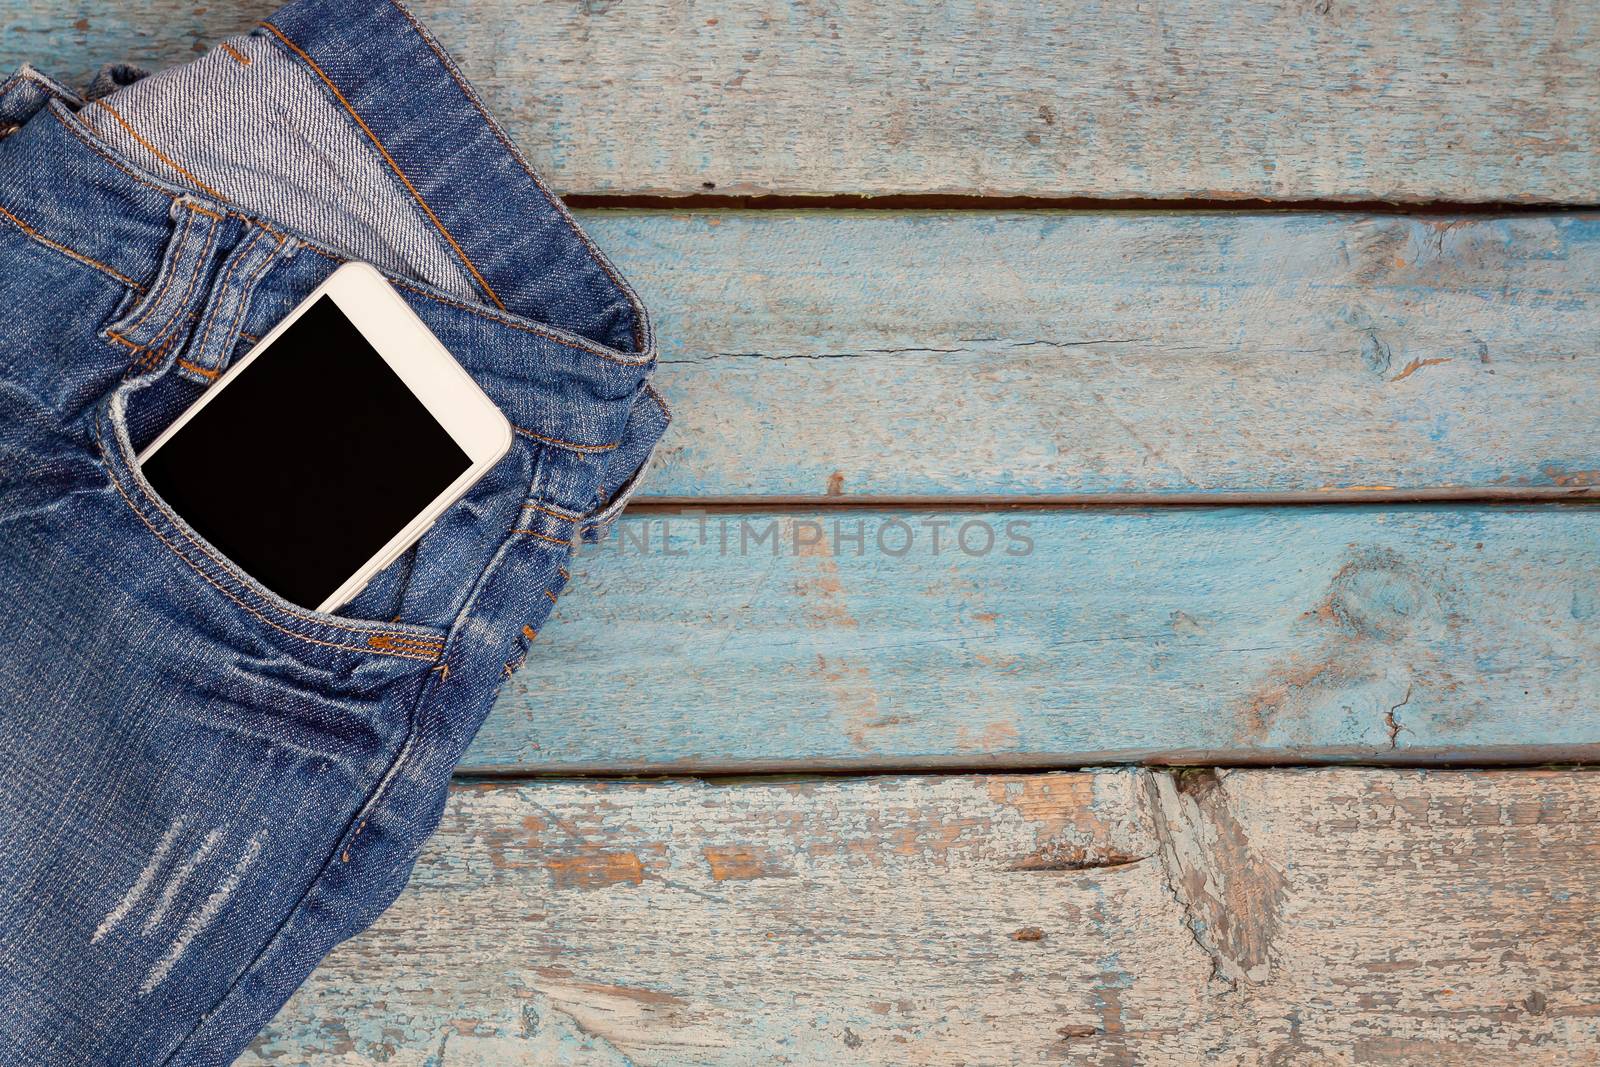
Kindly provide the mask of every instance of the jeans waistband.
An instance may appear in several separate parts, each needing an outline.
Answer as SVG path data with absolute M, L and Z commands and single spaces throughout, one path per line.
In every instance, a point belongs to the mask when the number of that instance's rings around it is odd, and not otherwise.
M 654 344 L 647 316 L 635 295 L 509 142 L 440 48 L 402 7 L 388 1 L 296 0 L 249 35 L 223 44 L 204 59 L 146 79 L 96 102 L 85 102 L 49 79 L 27 73 L 0 86 L 0 127 L 28 120 L 0 143 L 0 225 L 16 225 L 134 287 L 153 283 L 175 233 L 175 200 L 231 220 L 222 240 L 239 247 L 265 230 L 291 249 L 253 276 L 244 334 L 263 332 L 342 262 L 355 257 L 375 261 L 529 440 L 566 454 L 588 471 L 572 470 L 571 484 L 592 486 L 595 466 L 603 473 L 600 499 L 570 499 L 573 510 L 585 514 L 608 499 L 628 474 L 615 459 L 639 460 L 666 424 L 665 407 L 645 384 L 654 367 Z M 329 144 L 309 143 L 308 155 L 326 158 L 330 182 L 371 182 L 370 200 L 406 205 L 422 253 L 356 250 L 317 215 L 286 220 L 257 194 L 256 179 L 277 190 L 287 184 L 234 159 L 248 144 L 216 145 L 256 107 L 266 122 L 327 131 Z M 383 225 L 362 231 L 386 240 Z M 550 472 L 559 495 L 559 463 Z

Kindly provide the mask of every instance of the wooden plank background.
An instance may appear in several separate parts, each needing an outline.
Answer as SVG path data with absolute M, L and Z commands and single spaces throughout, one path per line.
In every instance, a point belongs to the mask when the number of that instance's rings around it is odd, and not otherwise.
M 419 1 L 415 7 L 563 191 L 590 193 L 950 193 L 988 195 L 1595 203 L 1600 185 L 1600 104 L 1593 87 L 1600 51 L 1592 5 L 1579 0 L 1486 5 L 1463 0 L 1410 0 L 1374 5 L 1325 0 L 1247 6 L 1220 0 L 1142 5 L 833 0 L 829 2 L 696 3 L 685 0 Z M 162 66 L 247 27 L 279 5 L 271 0 L 199 6 L 182 0 L 123 6 L 102 0 L 2 0 L 0 48 L 78 79 L 114 58 Z
M 468 759 L 468 767 L 557 771 L 802 769 L 806 767 L 1083 764 L 1110 759 L 1359 759 L 1578 758 L 1600 734 L 1600 508 L 1259 508 L 918 512 L 773 512 L 629 518 L 611 542 L 572 563 L 573 581 L 526 666 L 508 687 Z M 936 555 L 929 521 L 947 523 Z
M 1350 770 L 1269 770 L 708 782 L 486 784 L 458 790 L 408 892 L 370 934 L 337 950 L 242 1062 L 412 1065 L 1085 1064 L 1591 1064 L 1600 1045 L 1600 978 L 1591 955 L 1600 931 L 1600 837 L 1591 772 L 1494 773 Z
M 978 497 L 1302 493 L 1542 488 L 1600 493 L 1600 428 L 1591 387 L 1600 373 L 1600 217 L 1589 215 L 1406 218 L 1350 214 L 724 211 L 587 213 L 585 221 L 653 308 L 664 351 L 658 382 L 678 413 L 647 491 L 668 497 Z
M 1571 502 L 1600 496 L 1600 216 L 1566 210 L 1600 202 L 1600 16 L 1590 0 L 1505 4 L 1188 1 L 1114 6 L 957 3 L 421 0 L 415 6 L 557 189 L 587 197 L 830 196 L 802 211 L 735 202 L 584 212 L 584 222 L 646 296 L 664 344 L 658 383 L 678 413 L 645 500 L 614 543 L 574 560 L 571 587 L 471 752 L 442 827 L 396 908 L 328 961 L 254 1045 L 246 1064 L 1192 1064 L 1600 1063 L 1598 780 L 1587 770 L 1209 769 L 786 778 L 778 771 L 1045 768 L 1129 760 L 1479 763 L 1593 759 L 1600 713 L 1600 510 Z M 104 60 L 177 63 L 277 5 L 0 0 L 0 56 L 81 80 Z M 928 519 L 991 524 L 1001 541 L 984 556 L 928 551 Z M 1218 200 L 1358 201 L 1369 211 L 1214 212 Z M 897 519 L 923 537 L 903 558 L 870 546 Z M 850 198 L 908 194 L 921 210 L 839 210 Z M 538 777 L 601 771 L 681 774 L 648 782 Z M 835 521 L 872 539 L 860 557 L 830 544 Z M 1004 556 L 1005 524 L 1021 521 L 1033 550 Z M 1437 206 L 1417 217 L 1370 210 L 1376 199 Z M 737 551 L 741 523 L 782 540 Z M 1480 203 L 1548 206 L 1540 214 L 1469 211 Z

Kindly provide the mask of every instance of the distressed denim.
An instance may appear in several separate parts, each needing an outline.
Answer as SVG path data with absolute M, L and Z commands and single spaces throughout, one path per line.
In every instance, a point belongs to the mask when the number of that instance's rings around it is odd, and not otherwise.
M 441 812 L 451 770 L 561 594 L 572 544 L 610 521 L 628 497 L 668 418 L 651 386 L 655 343 L 641 303 L 518 154 L 444 54 L 407 12 L 386 0 L 300 0 L 189 65 L 148 77 L 115 68 L 81 96 L 27 68 L 0 86 L 0 290 L 8 318 L 0 339 L 0 1064 L 220 1064 L 230 1062 L 332 947 L 369 925 L 396 896 Z M 518 428 L 515 448 L 408 553 L 337 614 L 311 612 L 275 597 L 198 536 L 145 483 L 132 457 L 310 291 L 350 258 L 377 265 Z M 396 439 L 392 463 L 406 464 L 408 442 Z

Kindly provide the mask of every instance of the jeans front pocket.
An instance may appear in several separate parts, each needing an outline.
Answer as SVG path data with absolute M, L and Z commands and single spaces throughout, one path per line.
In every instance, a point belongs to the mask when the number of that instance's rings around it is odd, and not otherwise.
M 132 382 L 115 391 L 97 414 L 96 432 L 110 492 L 124 504 L 132 535 L 125 540 L 148 568 L 137 580 L 141 590 L 154 583 L 191 617 L 219 624 L 226 630 L 242 631 L 318 668 L 349 673 L 348 658 L 395 660 L 394 666 L 431 666 L 437 662 L 445 644 L 445 632 L 435 627 L 348 618 L 292 605 L 256 581 L 205 540 L 161 499 L 141 474 L 127 426 L 127 398 L 146 383 Z

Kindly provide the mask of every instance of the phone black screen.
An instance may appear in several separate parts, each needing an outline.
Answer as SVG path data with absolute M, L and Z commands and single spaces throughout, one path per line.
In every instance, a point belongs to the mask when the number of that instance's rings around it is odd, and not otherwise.
M 469 458 L 330 298 L 322 297 L 142 465 L 143 475 L 180 516 L 254 579 L 290 602 L 315 609 L 472 465 Z

